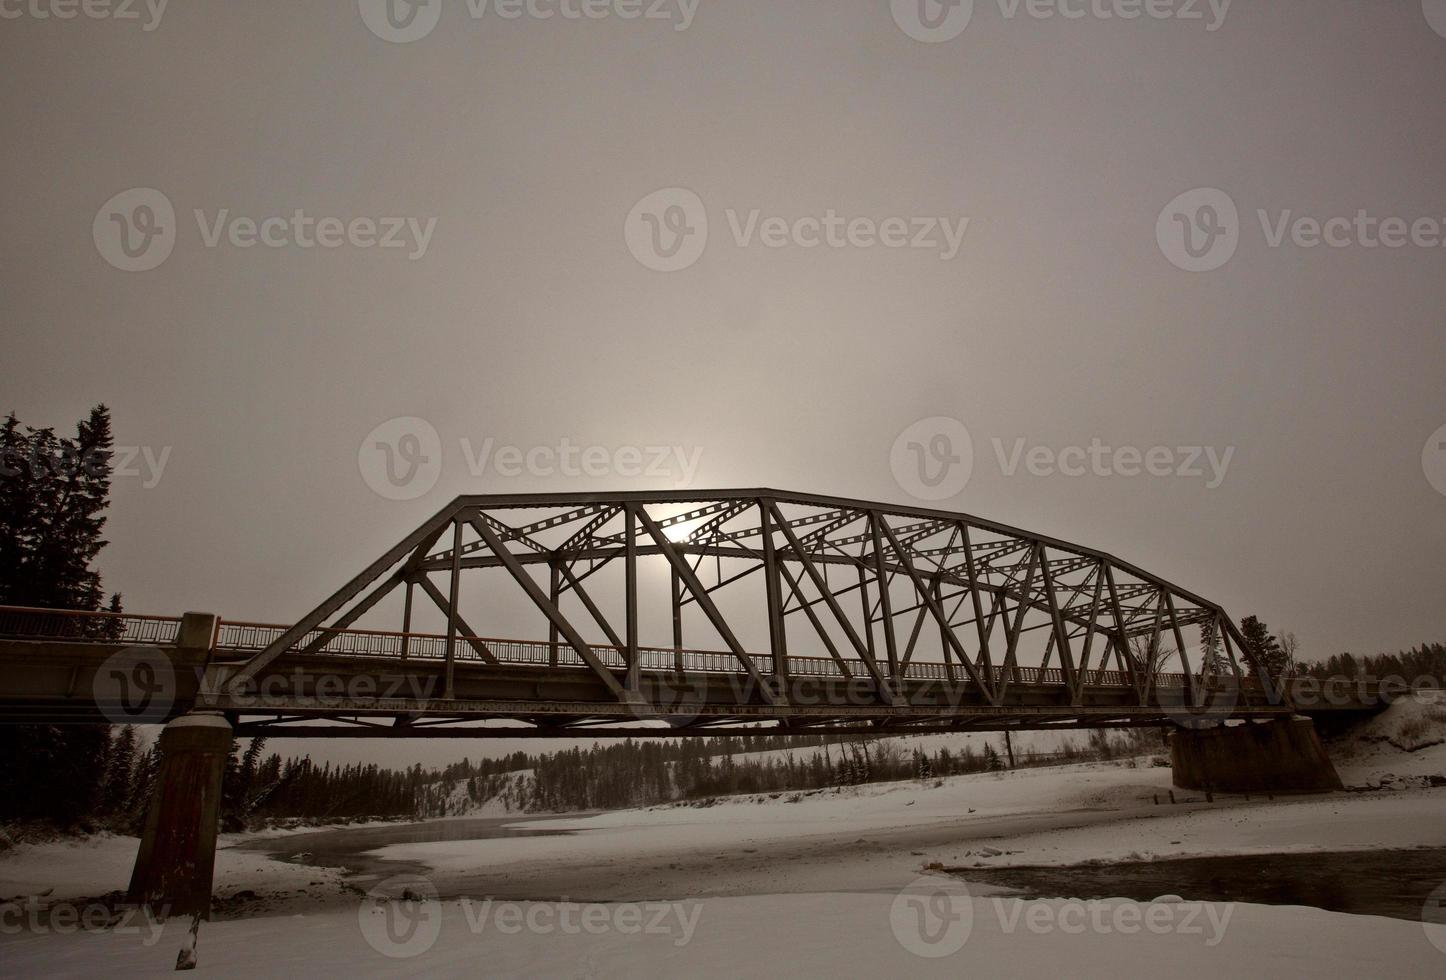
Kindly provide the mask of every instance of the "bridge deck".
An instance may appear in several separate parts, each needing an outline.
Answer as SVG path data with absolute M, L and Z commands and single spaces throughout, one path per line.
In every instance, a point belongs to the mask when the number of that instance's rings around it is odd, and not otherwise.
M 1306 704 L 1302 678 L 1285 686 L 1286 700 L 1272 700 L 1259 681 L 1216 675 L 1154 674 L 1143 692 L 1125 671 L 1089 670 L 1073 690 L 1060 669 L 1023 666 L 983 668 L 992 689 L 981 688 L 952 663 L 907 662 L 889 690 L 879 690 L 860 661 L 789 655 L 787 676 L 773 677 L 771 657 L 750 653 L 762 684 L 729 652 L 641 646 L 637 689 L 619 700 L 567 644 L 544 641 L 466 636 L 456 638 L 452 696 L 442 690 L 447 636 L 357 629 L 314 631 L 295 643 L 295 650 L 237 689 L 226 684 L 240 665 L 287 630 L 285 625 L 216 621 L 202 649 L 180 647 L 183 618 L 0 608 L 0 721 L 161 721 L 196 708 L 223 711 L 239 722 L 238 732 L 313 735 L 500 736 L 711 734 L 724 725 L 769 723 L 795 732 L 870 725 L 885 731 L 1128 726 L 1369 711 L 1378 702 L 1378 691 L 1348 681 L 1313 690 Z M 625 649 L 593 644 L 591 653 L 622 679 L 629 665 Z M 157 696 L 138 710 L 129 692 L 149 684 Z M 502 720 L 510 727 L 479 728 L 468 723 Z

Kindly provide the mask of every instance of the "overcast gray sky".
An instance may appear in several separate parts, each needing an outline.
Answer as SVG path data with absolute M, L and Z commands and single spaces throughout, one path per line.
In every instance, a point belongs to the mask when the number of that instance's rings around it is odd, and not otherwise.
M 645 0 L 634 20 L 630 4 L 540 0 L 513 19 L 457 1 L 384 11 L 378 2 L 201 2 L 136 8 L 140 20 L 51 17 L 50 0 L 0 0 L 0 185 L 5 411 L 67 429 L 95 401 L 113 406 L 118 444 L 149 449 L 116 484 L 103 572 L 131 610 L 291 622 L 457 493 L 762 485 L 912 504 L 922 501 L 894 447 L 906 430 L 967 460 L 943 505 L 1104 549 L 1299 638 L 1305 656 L 1389 650 L 1446 635 L 1446 246 L 1446 3 L 1320 1 L 1166 2 L 1132 20 L 1115 0 L 1034 6 L 986 0 L 951 8 L 920 0 Z M 435 485 L 409 500 L 378 490 L 361 452 L 376 428 L 399 416 L 427 420 L 442 448 Z M 554 456 L 564 443 L 608 450 L 598 475 L 564 473 Z M 680 455 L 635 476 L 621 447 L 679 447 Z M 518 476 L 499 456 L 469 466 L 488 441 L 535 454 Z M 1138 475 L 1127 450 L 1171 449 Z M 245 244 L 268 218 L 271 244 Z

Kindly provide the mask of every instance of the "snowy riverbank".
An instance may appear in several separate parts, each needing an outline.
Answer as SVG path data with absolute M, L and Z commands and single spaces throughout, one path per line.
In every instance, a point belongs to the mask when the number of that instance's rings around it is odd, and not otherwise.
M 870 974 L 1032 976 L 1047 974 L 1128 977 L 1265 973 L 1280 978 L 1329 974 L 1434 977 L 1446 970 L 1446 926 L 1296 906 L 1113 899 L 1019 901 L 977 886 L 961 897 L 958 881 L 929 867 L 978 868 L 1175 857 L 1446 847 L 1446 787 L 1430 787 L 1430 777 L 1446 775 L 1446 744 L 1411 720 L 1409 708 L 1386 713 L 1365 735 L 1339 747 L 1342 777 L 1356 792 L 1267 800 L 1180 793 L 1170 805 L 1170 770 L 1121 761 L 763 796 L 526 821 L 525 830 L 563 834 L 389 844 L 372 854 L 425 873 L 401 880 L 352 879 L 231 846 L 217 852 L 217 895 L 251 891 L 286 898 L 278 906 L 235 909 L 201 929 L 200 970 L 215 977 L 339 973 L 352 977 L 462 975 L 634 976 L 642 972 L 728 977 L 774 975 L 782 970 L 848 976 Z M 23 921 L 21 908 L 0 928 L 0 956 L 8 975 L 149 976 L 170 972 L 185 924 L 120 932 L 59 931 L 43 921 Z M 131 838 L 103 837 L 81 842 L 22 845 L 0 857 L 0 896 L 50 904 L 124 888 L 137 842 Z M 920 926 L 943 910 L 933 933 L 959 943 L 920 940 Z M 358 885 L 405 901 L 356 901 Z

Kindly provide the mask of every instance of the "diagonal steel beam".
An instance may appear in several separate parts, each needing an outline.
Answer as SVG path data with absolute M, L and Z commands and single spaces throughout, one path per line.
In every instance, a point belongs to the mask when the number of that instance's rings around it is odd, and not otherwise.
M 787 540 L 791 550 L 789 556 L 798 561 L 828 606 L 862 661 L 873 680 L 890 703 L 895 703 L 895 695 L 886 683 L 876 663 L 837 602 L 827 583 L 818 571 L 806 550 L 780 511 L 775 501 L 768 500 L 767 505 L 773 514 L 775 521 Z
M 455 615 L 447 596 L 430 580 L 428 575 L 424 574 L 415 580 L 450 623 L 454 619 L 459 630 L 463 631 L 462 636 L 483 660 L 491 664 L 497 664 L 498 661 L 484 642 L 478 638 L 476 632 L 461 616 L 458 611 Z
M 750 677 L 757 683 L 764 698 L 772 704 L 779 704 L 780 700 L 754 664 L 748 653 L 739 642 L 725 619 L 714 603 L 686 560 L 682 558 L 664 532 L 640 505 L 630 505 L 629 509 L 680 577 L 685 588 L 692 593 L 698 604 Z
M 910 558 L 885 520 L 880 516 L 878 523 L 894 551 L 896 557 L 915 589 L 943 630 L 942 636 L 974 683 L 993 701 L 992 685 L 986 683 L 955 634 L 948 626 L 948 620 L 932 589 L 925 584 Z
M 486 523 L 469 517 L 469 521 L 510 574 L 538 608 L 558 630 L 577 654 L 594 672 L 613 694 L 623 701 L 635 700 L 611 672 L 604 666 L 568 620 L 550 600 L 497 535 Z
M 398 562 L 424 542 L 435 541 L 450 522 L 459 508 L 455 502 L 437 514 L 376 560 L 330 597 L 310 612 L 265 648 L 247 661 L 231 678 L 231 685 L 240 691 L 259 672 L 274 661 Z

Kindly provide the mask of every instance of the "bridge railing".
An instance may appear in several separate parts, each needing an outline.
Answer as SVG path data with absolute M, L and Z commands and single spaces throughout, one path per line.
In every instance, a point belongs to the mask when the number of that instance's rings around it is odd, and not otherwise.
M 0 606 L 0 637 L 85 642 L 169 645 L 176 643 L 181 617 Z M 443 634 L 324 628 L 311 631 L 292 647 L 299 650 L 320 642 L 315 653 L 331 656 L 440 661 L 445 658 L 447 639 Z M 503 664 L 582 667 L 585 662 L 568 643 L 458 635 L 453 649 L 458 662 L 485 662 L 479 647 Z M 743 671 L 732 652 L 662 647 L 640 647 L 641 669 L 727 674 Z M 289 626 L 221 620 L 217 622 L 214 649 L 225 652 L 244 653 L 262 650 L 283 635 Z M 967 672 L 960 665 L 917 661 L 904 665 L 904 677 L 917 680 L 949 680 L 968 682 Z M 789 655 L 789 672 L 796 676 L 843 677 L 846 671 L 830 657 Z M 1009 667 L 1010 684 L 1062 686 L 1066 680 L 1061 668 Z M 1116 670 L 1091 670 L 1084 672 L 1083 684 L 1092 687 L 1129 687 L 1129 674 Z M 590 652 L 607 668 L 625 670 L 628 661 L 624 649 L 609 645 L 589 645 Z M 1156 688 L 1184 688 L 1185 674 L 1160 674 L 1153 680 Z M 770 655 L 749 653 L 750 662 L 763 675 L 773 672 Z M 848 676 L 869 677 L 862 660 L 845 659 Z M 1004 676 L 1005 668 L 993 668 L 995 683 Z
M 53 640 L 76 642 L 170 645 L 176 642 L 182 618 L 99 611 L 63 610 L 34 607 L 0 606 L 0 637 L 35 640 Z
M 322 628 L 309 632 L 292 649 L 306 649 L 321 642 L 313 652 L 319 655 L 437 661 L 445 659 L 447 636 L 433 633 L 404 633 L 355 629 L 334 630 Z M 479 646 L 502 664 L 577 667 L 586 666 L 582 658 L 568 643 L 457 635 L 453 653 L 458 662 L 484 662 Z M 744 669 L 732 652 L 645 646 L 639 648 L 641 670 L 713 673 L 740 673 Z M 262 650 L 289 629 L 284 625 L 220 621 L 215 648 L 223 651 L 244 652 Z M 830 657 L 789 655 L 788 671 L 796 676 L 843 677 L 846 672 Z M 949 680 L 951 676 L 960 682 L 968 681 L 968 674 L 960 665 L 915 661 L 904 666 L 904 677 L 919 680 Z M 1018 666 L 1009 668 L 1010 683 L 1029 685 L 1064 685 L 1065 679 L 1062 669 Z M 1086 670 L 1083 684 L 1094 687 L 1129 687 L 1129 674 L 1116 670 Z M 611 645 L 589 644 L 589 652 L 606 667 L 619 670 L 627 668 L 626 650 Z M 754 667 L 765 676 L 772 673 L 771 655 L 747 654 Z M 1185 674 L 1162 674 L 1155 680 L 1158 687 L 1184 687 Z M 848 676 L 868 677 L 867 667 L 861 660 L 845 659 Z M 1004 677 L 1004 668 L 994 667 L 994 680 Z

